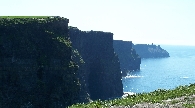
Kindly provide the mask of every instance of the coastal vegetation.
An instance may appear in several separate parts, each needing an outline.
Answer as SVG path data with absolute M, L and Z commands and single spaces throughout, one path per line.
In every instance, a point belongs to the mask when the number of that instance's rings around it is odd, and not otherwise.
M 0 18 L 47 18 L 51 16 L 49 16 L 0 16 Z
M 172 105 L 181 102 L 180 100 L 174 98 L 179 98 L 183 97 L 183 101 L 185 101 L 182 105 L 183 107 L 187 107 L 187 108 L 191 107 L 195 107 L 194 100 L 195 102 L 195 97 L 190 97 L 195 94 L 195 84 L 191 84 L 189 85 L 181 86 L 177 87 L 174 89 L 164 90 L 166 89 L 159 89 L 149 93 L 140 93 L 133 95 L 128 95 L 128 96 L 124 98 L 120 98 L 112 100 L 108 100 L 104 101 L 99 100 L 93 101 L 89 103 L 85 104 L 83 103 L 79 103 L 71 106 L 68 108 L 105 108 L 110 107 L 125 106 L 132 107 L 133 105 L 140 104 L 148 103 L 152 104 L 159 103 L 163 105 L 164 103 L 164 105 L 168 103 L 168 105 Z M 168 101 L 165 101 L 166 100 Z

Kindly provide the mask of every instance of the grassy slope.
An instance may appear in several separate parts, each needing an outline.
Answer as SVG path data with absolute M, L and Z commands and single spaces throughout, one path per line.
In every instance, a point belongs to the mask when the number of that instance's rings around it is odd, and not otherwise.
M 163 103 L 163 101 L 161 100 L 173 99 L 177 97 L 185 96 L 189 96 L 195 94 L 195 84 L 189 84 L 191 85 L 181 86 L 180 86 L 172 90 L 168 90 L 160 89 L 156 90 L 153 92 L 147 93 L 143 93 L 129 96 L 126 98 L 117 99 L 113 100 L 101 101 L 100 100 L 91 102 L 92 103 L 82 104 L 78 104 L 70 106 L 70 108 L 94 108 L 94 107 L 98 108 L 116 106 L 132 106 L 138 103 L 144 103 L 142 102 L 153 103 Z M 190 104 L 189 104 L 190 106 L 192 105 Z

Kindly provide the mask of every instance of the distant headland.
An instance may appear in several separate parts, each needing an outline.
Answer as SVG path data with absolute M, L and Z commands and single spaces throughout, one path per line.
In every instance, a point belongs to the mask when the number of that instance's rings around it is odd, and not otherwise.
M 155 45 L 152 43 L 151 45 L 147 44 L 136 44 L 132 46 L 134 48 L 141 58 L 159 58 L 166 57 L 170 57 L 168 52 L 164 49 L 162 49 L 160 45 Z

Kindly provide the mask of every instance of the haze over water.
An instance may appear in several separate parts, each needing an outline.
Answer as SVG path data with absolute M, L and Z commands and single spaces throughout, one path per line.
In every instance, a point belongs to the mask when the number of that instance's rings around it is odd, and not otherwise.
M 187 85 L 191 83 L 195 83 L 195 46 L 161 46 L 161 47 L 169 52 L 170 56 L 169 58 L 158 58 L 142 59 L 141 68 L 141 70 L 132 73 L 131 72 L 129 76 L 123 78 L 123 84 L 124 92 L 131 92 L 138 93 L 147 92 L 151 92 L 158 89 L 173 89 L 178 86 L 183 85 Z

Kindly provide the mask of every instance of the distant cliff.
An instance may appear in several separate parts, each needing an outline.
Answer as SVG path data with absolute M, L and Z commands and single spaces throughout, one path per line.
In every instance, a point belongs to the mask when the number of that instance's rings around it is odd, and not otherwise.
M 65 107 L 72 104 L 77 102 L 80 88 L 77 76 L 77 72 L 78 66 L 73 62 L 71 58 L 72 50 L 71 43 L 69 39 L 68 30 L 68 24 L 69 20 L 65 18 L 57 17 L 50 17 L 46 18 L 0 18 L 0 108 L 25 108 L 29 107 L 34 108 L 54 108 Z
M 153 44 L 149 45 L 150 44 L 136 44 L 134 45 L 133 46 L 133 47 L 140 56 L 142 58 L 155 58 L 166 57 L 170 57 L 168 52 L 160 47 L 160 45 L 157 46 Z
M 120 65 L 121 71 L 122 69 L 123 76 L 126 76 L 127 74 L 127 72 L 132 71 L 140 70 L 141 59 L 137 53 L 136 53 L 135 49 L 132 48 L 132 42 L 130 41 L 115 40 L 114 39 L 113 44 L 114 49 L 118 56 L 119 57 Z
M 123 95 L 123 90 L 122 79 L 119 60 L 118 61 L 118 56 L 114 53 L 113 44 L 113 34 L 108 32 L 96 31 L 82 31 L 75 27 L 70 27 L 69 30 L 70 38 L 72 42 L 73 48 L 77 51 L 78 51 L 82 58 L 82 61 L 86 62 L 84 63 L 79 64 L 79 70 L 78 70 L 81 87 L 80 97 L 82 101 L 87 101 L 86 97 L 88 93 L 89 95 L 92 100 L 101 99 L 103 100 L 114 97 L 119 97 Z M 72 59 L 76 62 L 80 62 L 81 58 L 76 58 L 76 57 Z

